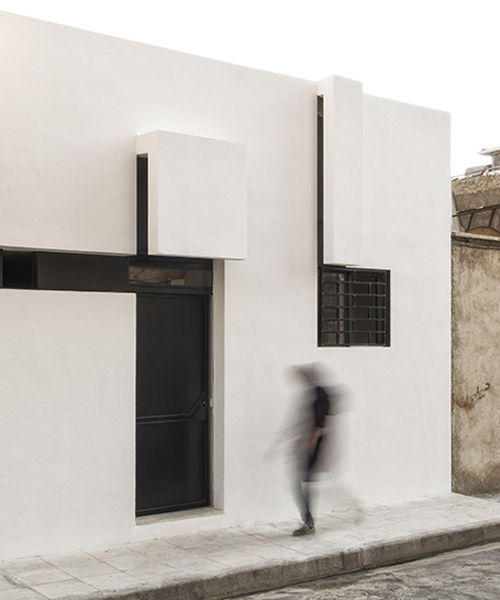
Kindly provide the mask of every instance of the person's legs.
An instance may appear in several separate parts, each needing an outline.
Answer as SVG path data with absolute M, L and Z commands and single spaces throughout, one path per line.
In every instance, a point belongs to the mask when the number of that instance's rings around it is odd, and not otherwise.
M 295 497 L 304 525 L 292 533 L 296 536 L 315 532 L 314 521 L 311 511 L 310 504 L 311 494 L 310 485 L 312 477 L 311 476 L 311 471 L 298 471 L 295 483 Z
M 313 475 L 314 467 L 318 459 L 323 439 L 321 434 L 315 439 L 315 444 L 307 458 L 307 466 L 305 470 L 297 470 L 295 481 L 295 497 L 304 525 L 292 533 L 294 536 L 305 535 L 311 533 L 315 533 L 315 528 L 314 521 L 311 510 L 311 483 L 313 479 Z

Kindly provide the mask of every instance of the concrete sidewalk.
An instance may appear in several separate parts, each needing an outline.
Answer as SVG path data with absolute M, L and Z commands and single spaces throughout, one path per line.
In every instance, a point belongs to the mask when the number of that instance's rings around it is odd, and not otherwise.
M 49 555 L 0 563 L 0 600 L 95 600 L 99 599 L 148 600 L 208 600 L 279 587 L 318 578 L 399 562 L 480 543 L 500 540 L 500 502 L 449 494 L 444 496 L 395 505 L 364 508 L 361 520 L 357 511 L 341 511 L 317 519 L 318 534 L 296 539 L 289 534 L 298 522 L 284 522 L 185 535 L 65 555 Z

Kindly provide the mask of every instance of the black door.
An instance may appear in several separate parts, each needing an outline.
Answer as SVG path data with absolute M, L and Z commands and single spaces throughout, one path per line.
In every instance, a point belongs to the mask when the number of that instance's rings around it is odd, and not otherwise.
M 180 296 L 137 294 L 137 407 L 136 506 L 137 516 L 205 506 L 209 503 L 208 339 L 208 298 L 202 295 Z

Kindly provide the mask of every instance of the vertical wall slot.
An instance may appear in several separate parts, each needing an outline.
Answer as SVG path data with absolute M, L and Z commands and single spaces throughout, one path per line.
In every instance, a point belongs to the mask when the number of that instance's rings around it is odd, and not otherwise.
M 324 123 L 323 100 L 323 96 L 318 96 L 317 101 L 317 261 L 320 268 L 323 264 L 324 248 Z
M 137 157 L 137 194 L 136 198 L 137 204 L 137 255 L 148 255 L 148 155 L 141 155 Z

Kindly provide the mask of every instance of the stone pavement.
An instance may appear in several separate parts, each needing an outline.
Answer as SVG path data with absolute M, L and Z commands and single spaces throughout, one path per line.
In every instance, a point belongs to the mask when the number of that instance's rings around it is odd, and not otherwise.
M 288 587 L 242 596 L 237 600 L 498 600 L 500 593 L 500 542 L 495 542 L 439 554 L 401 564 L 355 572 L 303 583 Z
M 134 543 L 72 554 L 49 555 L 0 563 L 0 600 L 208 600 L 232 597 L 240 594 L 271 589 L 330 576 L 404 561 L 471 545 L 500 540 L 500 502 L 457 495 L 448 495 L 388 506 L 377 506 L 363 509 L 362 515 L 355 511 L 340 511 L 319 518 L 317 524 L 318 534 L 296 539 L 289 534 L 298 522 L 284 522 L 226 529 Z

